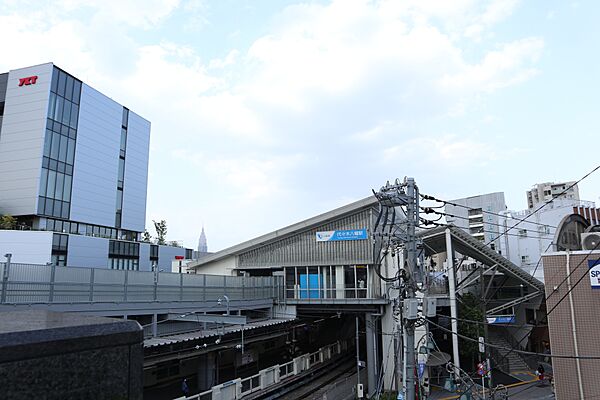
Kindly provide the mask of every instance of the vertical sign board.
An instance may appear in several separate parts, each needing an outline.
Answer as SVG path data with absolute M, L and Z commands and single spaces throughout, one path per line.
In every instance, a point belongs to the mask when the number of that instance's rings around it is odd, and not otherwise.
M 591 286 L 592 289 L 600 289 L 600 260 L 588 260 L 589 274 Z
M 316 232 L 316 242 L 340 241 L 361 240 L 367 240 L 367 229 L 357 229 L 355 230 L 342 230 L 328 231 Z

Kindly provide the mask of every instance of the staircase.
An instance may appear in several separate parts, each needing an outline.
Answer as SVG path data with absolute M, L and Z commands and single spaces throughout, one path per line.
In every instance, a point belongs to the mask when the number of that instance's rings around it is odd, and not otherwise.
M 531 369 L 518 353 L 508 350 L 513 347 L 506 339 L 499 334 L 494 334 L 490 332 L 488 339 L 489 343 L 495 346 L 499 346 L 503 347 L 494 349 L 495 356 L 493 361 L 500 362 L 500 365 L 496 364 L 495 366 L 503 370 L 508 366 L 508 370 L 503 371 L 507 373 L 522 371 L 528 371 Z

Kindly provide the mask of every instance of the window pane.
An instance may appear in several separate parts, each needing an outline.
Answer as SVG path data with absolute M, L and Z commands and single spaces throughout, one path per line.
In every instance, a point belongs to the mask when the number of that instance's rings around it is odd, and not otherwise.
M 40 195 L 42 196 L 46 196 L 46 190 L 48 175 L 48 170 L 44 168 L 43 167 L 41 171 L 40 184 Z
M 57 90 L 58 79 L 59 71 L 56 69 L 54 69 L 52 75 L 51 91 L 56 92 Z
M 56 95 L 53 93 L 51 93 L 49 99 L 48 113 L 47 115 L 52 118 L 56 105 Z
M 65 100 L 63 110 L 63 114 L 61 120 L 62 123 L 66 125 L 68 125 L 70 122 L 71 107 L 71 103 Z
M 72 99 L 73 85 L 74 81 L 72 77 L 68 76 L 67 79 L 66 84 L 65 97 L 67 100 L 71 100 Z
M 71 104 L 71 112 L 70 121 L 69 125 L 73 128 L 75 128 L 77 127 L 78 115 L 78 107 L 76 104 L 72 103 Z
M 121 132 L 121 136 L 120 149 L 125 151 L 126 147 L 127 132 L 126 130 L 122 128 Z
M 54 114 L 52 117 L 55 121 L 61 121 L 63 112 L 64 100 L 62 97 L 56 97 L 56 102 Z
M 121 190 L 117 190 L 116 207 L 117 211 L 118 210 L 122 209 L 123 193 L 123 191 Z
M 62 204 L 62 210 L 61 214 L 62 218 L 68 219 L 69 215 L 69 211 L 70 203 L 64 202 Z
M 49 163 L 48 168 L 51 170 L 56 171 L 58 168 L 58 162 L 55 160 L 49 160 Z
M 48 174 L 48 180 L 47 189 L 46 194 L 47 192 L 47 197 L 52 197 L 54 193 L 56 184 L 56 176 L 58 174 L 54 171 L 49 171 Z
M 57 171 L 57 172 L 64 173 L 65 173 L 66 169 L 66 164 L 62 162 L 58 162 Z M 61 145 L 63 141 L 64 143 L 65 141 L 64 136 L 62 140 L 61 141 Z
M 53 136 L 50 154 L 50 158 L 57 159 L 58 159 L 60 140 L 61 135 L 58 135 L 60 134 L 54 132 L 52 135 Z
M 62 196 L 64 201 L 69 202 L 70 202 L 71 194 L 72 177 L 68 175 L 64 175 L 64 183 L 63 196 Z
M 60 217 L 62 216 L 62 202 L 60 201 L 56 201 L 55 199 L 54 203 L 53 216 Z
M 46 130 L 44 148 L 44 156 L 49 157 L 50 153 L 52 137 L 53 133 L 51 130 L 47 129 Z
M 67 149 L 66 162 L 71 165 L 75 164 L 74 163 L 75 145 L 75 140 L 70 138 L 69 137 L 67 145 Z
M 66 84 L 66 77 L 67 77 L 65 73 L 61 71 L 59 71 L 59 76 L 58 83 L 57 92 L 60 96 L 64 96 Z
M 124 181 L 124 176 L 125 160 L 120 158 L 119 159 L 119 165 L 118 176 L 118 180 L 123 181 Z
M 65 136 L 61 137 L 61 141 L 59 149 L 59 154 L 58 159 L 63 162 L 67 162 L 67 145 L 69 138 L 68 140 Z
M 79 104 L 80 98 L 81 86 L 81 82 L 80 82 L 77 80 L 74 81 L 73 96 L 73 101 L 77 104 Z
M 122 126 L 127 127 L 128 125 L 128 118 L 129 110 L 125 108 L 123 108 L 122 119 Z
M 43 197 L 39 197 L 38 208 L 38 213 L 43 214 L 45 214 L 44 210 L 45 208 L 45 198 Z

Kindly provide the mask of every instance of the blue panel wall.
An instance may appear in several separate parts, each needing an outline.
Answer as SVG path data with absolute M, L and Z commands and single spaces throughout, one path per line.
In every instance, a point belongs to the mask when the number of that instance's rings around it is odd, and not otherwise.
M 130 111 L 129 116 L 126 151 L 125 164 L 125 173 L 123 197 L 122 220 L 122 228 L 139 232 L 144 230 L 146 215 L 146 202 L 148 175 L 148 165 L 150 134 L 150 122 Z
M 82 88 L 77 136 L 73 180 L 71 211 L 71 220 L 111 227 L 115 227 L 116 195 L 122 114 L 122 106 L 84 83 Z

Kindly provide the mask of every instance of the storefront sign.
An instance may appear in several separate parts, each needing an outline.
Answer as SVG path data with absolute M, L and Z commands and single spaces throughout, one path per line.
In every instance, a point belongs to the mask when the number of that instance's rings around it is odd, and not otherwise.
M 600 260 L 588 260 L 589 273 L 590 281 L 592 289 L 600 289 Z
M 515 316 L 513 315 L 503 315 L 501 316 L 487 317 L 487 320 L 488 324 L 510 324 L 515 322 Z
M 18 86 L 21 86 L 35 84 L 38 78 L 38 76 L 29 76 L 31 77 L 19 78 L 19 82 Z
M 316 242 L 337 241 L 362 240 L 367 240 L 367 229 L 359 229 L 357 230 L 340 230 L 330 231 L 316 232 Z

